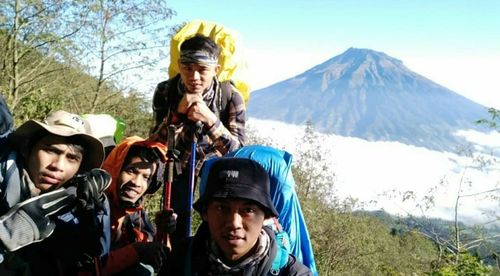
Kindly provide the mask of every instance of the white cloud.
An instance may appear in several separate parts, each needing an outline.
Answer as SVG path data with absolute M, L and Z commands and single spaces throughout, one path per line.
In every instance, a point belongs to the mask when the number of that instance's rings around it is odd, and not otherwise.
M 332 154 L 328 158 L 327 162 L 332 165 L 336 176 L 335 184 L 337 195 L 343 198 L 350 196 L 365 202 L 375 200 L 377 204 L 367 206 L 376 209 L 381 208 L 391 213 L 402 214 L 426 215 L 452 220 L 454 207 L 459 188 L 460 181 L 462 181 L 461 194 L 472 194 L 496 188 L 500 180 L 500 164 L 496 164 L 487 172 L 469 167 L 473 164 L 472 160 L 452 153 L 432 151 L 425 148 L 407 145 L 397 142 L 370 142 L 363 139 L 320 134 L 322 145 L 318 145 L 319 149 L 328 148 Z M 283 148 L 293 154 L 298 140 L 303 134 L 304 127 L 291 125 L 279 122 L 250 118 L 249 125 L 258 130 L 259 135 L 272 138 Z M 461 219 L 470 222 L 484 221 L 490 219 L 481 213 L 485 210 L 497 210 L 498 202 L 477 197 L 461 197 L 459 211 Z M 421 204 L 426 196 L 433 196 L 436 203 L 434 207 L 424 212 L 416 205 Z M 406 191 L 413 191 L 416 196 L 416 201 L 408 200 L 403 202 L 400 195 Z
M 496 131 L 491 131 L 489 134 L 473 130 L 461 130 L 454 134 L 461 137 L 464 137 L 466 140 L 476 144 L 492 147 L 500 147 L 500 133 Z

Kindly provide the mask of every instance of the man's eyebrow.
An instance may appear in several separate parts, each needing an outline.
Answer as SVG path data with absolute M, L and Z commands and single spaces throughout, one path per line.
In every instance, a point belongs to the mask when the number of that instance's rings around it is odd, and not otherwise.
M 70 156 L 74 158 L 81 159 L 83 158 L 83 154 L 79 152 L 72 152 L 67 154 L 69 155 L 67 156 Z
M 155 163 L 153 162 L 133 162 L 135 163 L 130 163 L 125 166 L 124 166 L 122 170 L 135 169 L 135 170 L 142 169 L 148 169 L 152 171 L 154 170 L 154 167 Z

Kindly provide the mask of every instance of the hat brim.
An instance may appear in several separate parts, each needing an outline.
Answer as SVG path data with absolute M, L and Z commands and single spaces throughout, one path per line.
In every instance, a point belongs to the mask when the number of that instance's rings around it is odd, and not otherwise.
M 81 139 L 87 152 L 84 157 L 85 164 L 82 164 L 84 169 L 88 170 L 93 168 L 97 168 L 101 167 L 104 157 L 104 148 L 102 143 L 96 138 L 91 135 L 79 132 L 64 126 L 50 126 L 34 120 L 29 120 L 23 124 L 12 133 L 9 136 L 9 140 L 15 145 L 20 145 L 24 142 L 31 139 L 31 138 L 42 130 L 44 130 L 51 134 L 64 137 L 77 137 Z
M 256 196 L 262 194 L 262 191 L 255 188 L 249 185 L 245 184 L 233 184 L 227 189 L 220 189 L 216 191 L 210 195 L 204 194 L 193 204 L 193 208 L 200 213 L 202 213 L 203 208 L 211 199 L 224 198 L 224 199 L 231 198 L 235 198 L 251 200 L 255 202 L 261 206 L 266 209 L 266 214 L 270 214 L 277 217 L 278 213 L 275 208 L 273 203 L 268 197 L 262 196 Z

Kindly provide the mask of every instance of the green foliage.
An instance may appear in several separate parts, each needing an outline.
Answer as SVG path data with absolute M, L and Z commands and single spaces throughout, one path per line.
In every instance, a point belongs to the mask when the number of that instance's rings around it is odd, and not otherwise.
M 440 262 L 436 264 L 437 267 L 428 275 L 437 276 L 446 276 L 463 275 L 478 276 L 489 275 L 493 272 L 491 268 L 487 266 L 480 260 L 476 257 L 466 252 L 463 252 L 457 255 L 453 254 L 446 254 Z
M 430 263 L 438 257 L 436 248 L 432 242 L 416 232 L 410 231 L 393 235 L 389 227 L 377 218 L 371 216 L 353 213 L 330 207 L 318 200 L 310 199 L 301 202 L 312 241 L 319 272 L 319 275 L 421 275 L 425 272 L 430 272 Z

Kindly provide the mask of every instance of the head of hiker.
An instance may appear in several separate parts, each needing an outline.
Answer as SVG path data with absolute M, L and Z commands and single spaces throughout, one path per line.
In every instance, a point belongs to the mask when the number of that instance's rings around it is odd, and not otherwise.
M 90 124 L 93 135 L 100 140 L 103 144 L 105 151 L 105 155 L 108 156 L 111 151 L 122 139 L 124 134 L 125 124 L 120 118 L 116 118 L 108 114 L 85 114 L 81 116 L 86 119 Z
M 113 180 L 111 185 L 107 192 L 111 199 L 116 200 L 120 203 L 122 207 L 129 208 L 137 207 L 141 205 L 144 194 L 151 194 L 155 192 L 161 184 L 158 180 L 158 173 L 162 173 L 161 165 L 164 157 L 165 146 L 160 143 L 146 140 L 137 136 L 133 136 L 125 139 L 113 149 L 103 164 L 103 168 L 111 174 Z
M 219 71 L 218 59 L 221 51 L 220 47 L 209 38 L 201 35 L 197 35 L 184 41 L 181 45 L 180 50 L 180 57 L 178 62 L 181 79 L 187 93 L 198 94 L 202 94 L 211 87 L 213 79 Z
M 160 159 L 153 149 L 137 146 L 133 146 L 129 151 L 118 178 L 117 185 L 119 192 L 119 197 L 122 202 L 127 202 L 134 205 L 148 190 L 154 181 L 156 185 L 155 173 L 158 168 L 158 163 Z
M 27 121 L 9 136 L 9 140 L 15 146 L 19 146 L 18 150 L 23 156 L 26 162 L 26 167 L 29 177 L 36 188 L 43 192 L 53 190 L 63 185 L 77 173 L 100 167 L 104 157 L 104 151 L 102 143 L 92 135 L 88 123 L 82 118 L 75 114 L 60 110 L 49 114 L 43 122 L 32 120 Z
M 263 229 L 264 219 L 278 215 L 270 197 L 270 183 L 268 175 L 265 169 L 255 161 L 244 158 L 221 158 L 213 163 L 209 170 L 205 192 L 193 206 L 202 215 L 203 221 L 207 223 L 211 238 L 228 263 L 238 262 L 259 250 L 259 245 L 265 243 L 258 240 L 267 237 Z

